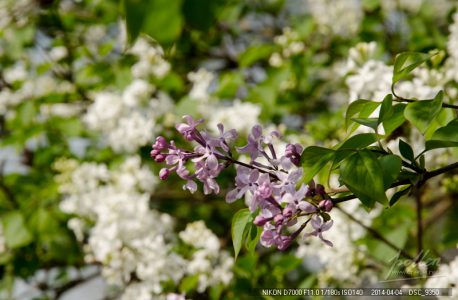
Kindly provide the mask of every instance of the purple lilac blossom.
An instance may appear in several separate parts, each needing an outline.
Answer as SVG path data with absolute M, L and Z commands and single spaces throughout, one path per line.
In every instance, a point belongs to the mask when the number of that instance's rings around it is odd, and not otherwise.
M 308 185 L 300 184 L 303 173 L 300 163 L 303 147 L 298 144 L 288 144 L 282 156 L 275 148 L 273 142 L 281 136 L 275 130 L 264 136 L 262 127 L 258 124 L 253 127 L 248 137 L 248 143 L 242 147 L 234 147 L 239 154 L 247 154 L 251 159 L 250 163 L 244 163 L 233 158 L 231 150 L 231 143 L 237 138 L 237 133 L 234 129 L 226 131 L 222 124 L 218 124 L 219 136 L 214 136 L 206 131 L 199 131 L 198 127 L 204 120 L 195 120 L 188 115 L 183 117 L 186 123 L 177 124 L 176 129 L 188 141 L 198 143 L 192 150 L 187 150 L 177 147 L 173 141 L 168 142 L 164 137 L 158 136 L 152 147 L 151 156 L 157 163 L 164 163 L 169 167 L 160 169 L 159 176 L 162 180 L 166 180 L 174 172 L 187 183 L 182 187 L 193 193 L 197 191 L 198 187 L 196 181 L 202 182 L 204 194 L 219 193 L 220 188 L 215 178 L 230 164 L 236 164 L 235 187 L 226 194 L 226 202 L 231 203 L 241 198 L 245 198 L 250 211 L 256 215 L 252 224 L 264 228 L 259 241 L 266 247 L 273 246 L 282 251 L 287 249 L 293 241 L 310 222 L 314 230 L 305 236 L 317 236 L 326 244 L 332 246 L 331 242 L 323 238 L 322 233 L 332 227 L 332 221 L 322 222 L 330 218 L 327 214 L 333 207 L 333 203 L 327 195 L 323 186 L 312 181 Z M 303 225 L 291 233 L 291 227 L 299 222 Z M 186 168 L 187 164 L 194 164 L 193 168 Z

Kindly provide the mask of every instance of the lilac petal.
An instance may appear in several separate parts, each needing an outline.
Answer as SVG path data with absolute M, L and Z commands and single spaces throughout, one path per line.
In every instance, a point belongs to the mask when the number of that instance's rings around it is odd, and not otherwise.
M 235 189 L 234 189 L 230 191 L 226 194 L 226 202 L 228 203 L 232 203 L 239 199 L 238 195 L 239 191 L 236 187 Z
M 289 194 L 291 193 L 285 193 L 287 194 L 283 195 L 282 200 L 281 198 L 282 202 L 287 203 L 294 203 L 294 199 L 295 200 L 293 196 L 294 195 Z
M 253 182 L 252 183 L 256 182 L 259 177 L 259 172 L 258 170 L 254 170 L 250 173 L 249 178 L 249 182 Z
M 330 241 L 324 238 L 322 234 L 321 233 L 318 235 L 321 240 L 326 244 L 331 247 L 333 247 L 333 243 Z
M 308 187 L 307 186 L 302 184 L 299 190 L 296 192 L 295 197 L 297 199 L 302 200 L 305 196 L 308 191 Z
M 262 127 L 260 125 L 256 125 L 252 127 L 252 134 L 255 139 L 259 138 L 262 134 Z
M 274 232 L 270 230 L 264 230 L 261 235 L 260 240 L 261 244 L 266 247 L 271 247 L 273 243 L 274 239 Z
M 183 187 L 184 190 L 188 190 L 192 193 L 194 193 L 197 189 L 197 184 L 192 180 L 188 180 L 186 184 Z
M 167 156 L 165 160 L 167 165 L 171 165 L 175 164 L 179 161 L 179 157 L 176 155 L 167 155 Z
M 316 208 L 314 205 L 306 201 L 300 201 L 298 205 L 298 208 L 303 211 L 307 213 L 312 213 L 316 212 L 317 209 Z M 313 218 L 312 220 L 312 225 L 315 229 L 315 226 L 313 224 Z
M 249 186 L 245 186 L 241 188 L 240 188 L 238 192 L 236 198 L 237 196 L 237 200 L 238 199 L 242 198 L 245 194 L 245 193 L 249 191 Z
M 217 125 L 220 135 L 223 135 L 224 131 L 224 125 L 222 123 L 218 123 Z
M 189 172 L 186 168 L 182 166 L 183 167 L 179 167 L 176 172 L 179 176 L 180 178 L 184 179 L 188 179 Z
M 296 183 L 301 177 L 303 173 L 303 169 L 297 169 L 290 173 L 289 177 L 289 181 Z
M 330 220 L 326 222 L 321 226 L 322 231 L 326 231 L 330 229 L 331 228 L 333 224 L 333 220 Z
M 207 159 L 207 164 L 208 168 L 212 170 L 216 170 L 218 167 L 218 161 L 215 155 L 211 154 Z
M 312 217 L 311 222 L 313 228 L 316 229 L 320 229 L 321 227 L 322 222 L 321 218 L 315 215 L 316 216 Z
M 295 149 L 298 154 L 301 154 L 303 151 L 303 146 L 297 143 L 293 146 L 295 146 Z

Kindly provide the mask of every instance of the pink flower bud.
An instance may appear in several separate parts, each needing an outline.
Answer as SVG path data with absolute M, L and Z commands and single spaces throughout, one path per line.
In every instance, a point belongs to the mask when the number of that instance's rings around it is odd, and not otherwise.
M 162 154 L 157 154 L 159 155 L 155 156 L 155 158 L 154 158 L 156 162 L 160 163 L 164 161 L 165 161 L 166 157 L 166 155 Z
M 155 158 L 160 152 L 159 150 L 155 149 L 154 149 L 150 152 L 150 156 L 153 158 Z
M 275 224 L 281 223 L 284 219 L 284 216 L 281 214 L 277 214 L 274 218 L 274 220 L 273 218 Z
M 264 218 L 263 216 L 257 215 L 259 216 L 256 216 L 253 222 L 254 225 L 259 226 L 264 226 L 267 222 L 271 220 L 271 218 Z
M 326 200 L 322 200 L 319 204 L 319 207 L 320 209 L 325 211 L 327 212 L 331 211 L 331 210 L 333 207 L 333 202 L 329 199 L 324 199 Z
M 167 147 L 167 142 L 165 138 L 161 136 L 158 136 L 156 139 L 155 143 L 153 145 L 153 149 L 161 150 Z
M 162 168 L 159 173 L 159 176 L 161 180 L 166 180 L 170 174 L 170 170 L 166 168 Z
M 287 206 L 283 211 L 283 216 L 287 218 L 291 217 L 293 213 L 293 208 L 289 206 Z

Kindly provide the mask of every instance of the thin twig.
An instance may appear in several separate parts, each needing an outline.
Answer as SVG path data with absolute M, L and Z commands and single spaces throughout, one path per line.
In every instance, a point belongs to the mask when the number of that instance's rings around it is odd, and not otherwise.
M 420 188 L 416 188 L 414 193 L 416 206 L 417 224 L 417 252 L 416 263 L 420 262 L 421 256 L 422 251 L 423 253 L 423 234 L 422 213 L 422 208 L 421 193 L 419 189 Z
M 394 83 L 391 87 L 391 91 L 394 97 L 395 97 L 394 101 L 399 102 L 409 102 L 407 103 L 419 102 L 418 100 L 408 99 L 397 95 L 394 90 Z M 450 104 L 444 103 L 442 103 L 442 107 L 447 108 L 458 109 L 458 106 Z
M 411 260 L 413 260 L 413 257 L 404 250 L 398 247 L 390 241 L 388 240 L 381 234 L 376 230 L 372 228 L 367 226 L 350 214 L 346 212 L 346 211 L 339 207 L 336 207 L 349 218 L 353 221 L 358 224 L 366 230 L 375 238 L 379 240 L 387 245 L 393 249 L 399 252 L 402 256 Z

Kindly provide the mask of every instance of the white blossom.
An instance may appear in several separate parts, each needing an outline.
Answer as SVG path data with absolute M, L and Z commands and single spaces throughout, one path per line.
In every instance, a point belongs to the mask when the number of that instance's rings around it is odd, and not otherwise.
M 209 90 L 210 85 L 215 78 L 214 74 L 202 68 L 195 72 L 191 72 L 188 74 L 188 78 L 193 85 L 191 90 L 189 93 L 189 97 L 195 100 L 206 103 L 210 99 Z
M 458 294 L 458 255 L 448 264 L 441 264 L 436 272 L 427 280 L 425 284 L 425 288 L 451 288 L 451 295 L 453 299 L 456 299 Z M 451 299 L 450 296 L 440 296 L 439 299 Z
M 235 129 L 241 132 L 248 132 L 252 127 L 258 123 L 258 119 L 261 112 L 261 108 L 257 105 L 252 103 L 246 102 L 241 102 L 240 100 L 236 100 L 229 106 L 219 106 L 212 109 L 207 109 L 209 129 L 210 128 L 213 130 L 217 130 L 217 124 L 222 123 L 227 128 Z
M 372 279 L 374 275 L 359 268 L 358 265 L 367 261 L 365 251 L 368 251 L 363 245 L 359 245 L 354 242 L 365 236 L 366 232 L 364 228 L 350 219 L 345 214 L 338 210 L 333 210 L 332 217 L 334 224 L 333 229 L 327 232 L 326 238 L 333 241 L 334 247 L 324 247 L 322 242 L 318 239 L 306 238 L 302 240 L 296 254 L 298 257 L 303 258 L 306 267 L 315 272 L 319 272 L 319 278 L 320 286 L 326 286 L 326 283 L 335 280 L 347 284 L 358 285 L 367 278 Z M 343 203 L 341 207 L 348 213 L 360 220 L 367 226 L 371 224 L 373 219 L 380 213 L 380 209 L 375 209 L 368 213 L 363 209 L 358 201 L 351 201 Z
M 354 35 L 358 32 L 363 15 L 363 11 L 361 1 L 357 0 L 333 1 L 335 0 L 307 0 L 306 2 L 314 19 L 318 23 L 320 31 L 324 34 L 329 34 L 344 37 L 350 37 Z

